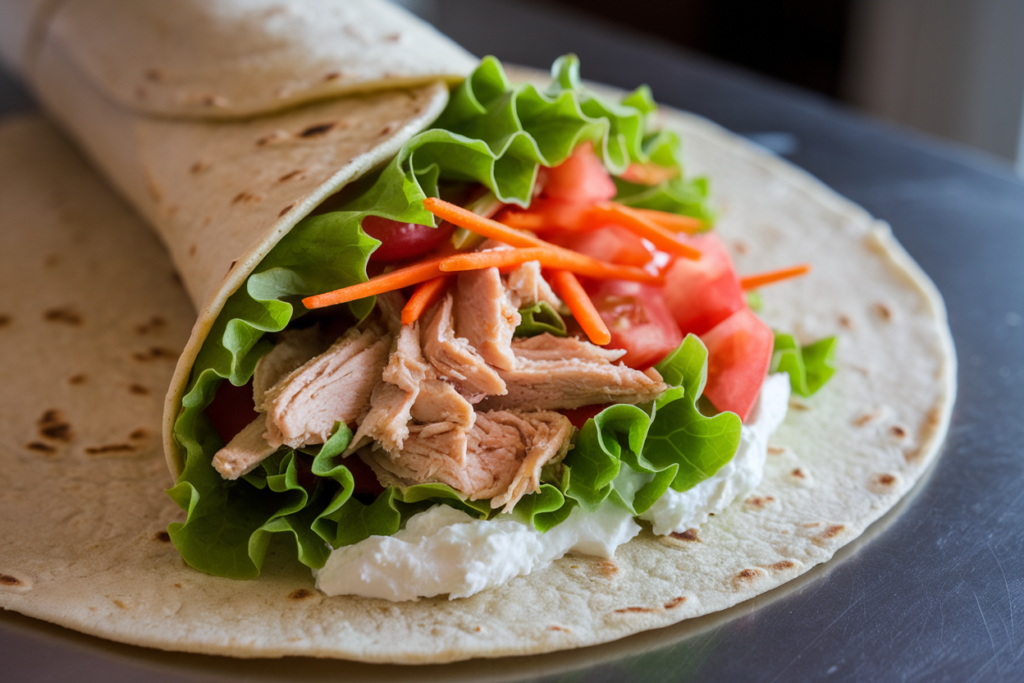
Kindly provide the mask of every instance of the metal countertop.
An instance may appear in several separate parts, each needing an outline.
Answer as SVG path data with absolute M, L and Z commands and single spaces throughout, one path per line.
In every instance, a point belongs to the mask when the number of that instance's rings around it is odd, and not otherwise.
M 958 398 L 948 439 L 937 464 L 912 495 L 829 562 L 784 587 L 727 611 L 607 645 L 550 655 L 429 667 L 386 667 L 318 660 L 245 661 L 159 652 L 106 642 L 14 614 L 0 612 L 0 680 L 151 681 L 313 679 L 659 681 L 719 680 L 1024 681 L 1024 268 L 1024 184 L 1008 168 L 984 156 L 866 120 L 825 99 L 761 79 L 613 27 L 527 3 L 436 0 L 433 17 L 439 28 L 476 54 L 493 54 L 506 61 L 545 69 L 557 55 L 573 50 L 581 57 L 584 78 L 626 88 L 647 82 L 660 102 L 701 114 L 734 131 L 759 140 L 893 226 L 895 235 L 932 278 L 945 298 L 960 364 Z M 0 73 L 0 116 L 33 108 L 30 97 Z

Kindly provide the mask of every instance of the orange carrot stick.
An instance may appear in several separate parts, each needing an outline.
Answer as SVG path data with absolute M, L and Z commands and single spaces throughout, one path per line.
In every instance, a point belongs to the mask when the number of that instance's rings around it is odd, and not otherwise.
M 570 272 L 562 270 L 554 270 L 549 272 L 548 277 L 549 282 L 556 294 L 566 303 L 576 320 L 592 342 L 598 345 L 604 345 L 609 343 L 611 339 L 610 332 L 593 303 L 575 276 Z
M 808 273 L 811 269 L 811 264 L 801 264 L 799 265 L 744 277 L 740 279 L 740 283 L 743 290 L 749 290 L 756 289 L 762 286 L 797 277 Z
M 302 302 L 307 309 L 316 309 L 348 302 L 414 285 L 443 275 L 439 267 L 444 257 L 436 257 L 374 278 L 365 282 L 336 290 L 304 298 Z
M 608 220 L 613 220 L 640 237 L 647 239 L 659 249 L 668 253 L 695 260 L 700 258 L 700 251 L 679 241 L 674 233 L 626 206 L 613 202 L 605 202 L 594 206 L 589 213 L 593 218 Z
M 607 263 L 549 243 L 530 234 L 524 233 L 490 219 L 479 216 L 457 206 L 436 198 L 426 198 L 423 205 L 433 214 L 458 226 L 496 240 L 501 241 L 513 247 L 526 248 L 538 247 L 559 253 L 566 263 L 573 263 L 575 271 L 581 274 L 606 279 L 621 279 L 651 284 L 663 284 L 663 279 L 640 268 Z
M 506 249 L 458 254 L 447 258 L 440 265 L 442 272 L 452 272 L 474 270 L 491 267 L 504 268 L 517 266 L 530 261 L 537 261 L 545 267 L 569 271 L 597 279 L 613 279 L 661 283 L 661 278 L 639 268 L 603 262 L 569 250 L 537 247 L 520 249 Z
M 443 276 L 420 283 L 407 303 L 403 308 L 401 315 L 402 325 L 410 325 L 420 318 L 424 312 L 434 305 L 444 294 L 452 280 L 452 276 Z
M 704 227 L 704 222 L 697 218 L 651 209 L 645 209 L 629 207 L 636 213 L 673 232 L 684 232 L 688 234 L 695 234 L 701 231 Z
M 536 231 L 551 227 L 547 222 L 544 216 L 540 214 L 520 211 L 518 212 L 507 212 L 500 217 L 503 224 L 514 229 Z

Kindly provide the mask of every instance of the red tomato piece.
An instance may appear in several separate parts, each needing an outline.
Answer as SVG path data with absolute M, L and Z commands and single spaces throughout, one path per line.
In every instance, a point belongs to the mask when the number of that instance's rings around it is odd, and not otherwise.
M 582 429 L 585 424 L 589 419 L 594 417 L 611 404 L 594 404 L 573 409 L 563 409 L 558 411 L 570 420 L 572 425 L 578 429 Z
M 690 333 L 702 335 L 737 311 L 746 308 L 746 299 L 725 244 L 715 234 L 702 234 L 691 237 L 679 235 L 679 239 L 701 251 L 701 258 L 697 260 L 677 258 L 667 270 L 664 290 L 666 303 L 683 335 Z
M 701 337 L 709 351 L 708 374 L 704 394 L 718 410 L 735 412 L 742 420 L 746 420 L 757 399 L 772 358 L 774 342 L 774 335 L 771 329 L 752 312 L 745 308 L 733 314 Z
M 367 235 L 381 241 L 381 245 L 369 256 L 369 261 L 394 261 L 405 260 L 424 255 L 437 247 L 452 234 L 455 227 L 446 221 L 436 228 L 428 226 L 409 223 L 402 223 L 376 216 L 366 216 L 362 223 L 362 229 Z
M 649 368 L 661 360 L 682 342 L 683 337 L 664 302 L 660 288 L 628 281 L 605 281 L 594 283 L 588 292 L 611 334 L 611 339 L 606 347 L 626 350 L 626 355 L 621 359 L 627 366 L 641 370 Z
M 259 416 L 254 407 L 252 381 L 240 387 L 236 387 L 227 380 L 223 380 L 217 388 L 214 399 L 206 409 L 206 413 L 216 431 L 223 441 L 227 443 Z
M 605 227 L 587 231 L 561 231 L 545 233 L 544 238 L 552 243 L 596 259 L 618 264 L 642 267 L 651 261 L 653 256 L 640 238 L 620 226 L 611 225 Z
M 601 161 L 596 155 L 589 141 L 578 146 L 566 160 L 558 166 L 547 169 L 545 182 L 542 192 L 543 196 L 550 199 L 576 203 L 587 204 L 609 200 L 616 195 L 617 190 L 613 180 Z

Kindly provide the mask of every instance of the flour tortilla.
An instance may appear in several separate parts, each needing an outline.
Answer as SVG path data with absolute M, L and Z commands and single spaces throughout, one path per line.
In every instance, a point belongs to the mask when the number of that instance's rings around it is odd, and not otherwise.
M 190 305 L 156 242 L 49 125 L 35 118 L 0 125 L 0 198 L 11 210 L 0 233 L 0 287 L 19 294 L 4 302 L 0 369 L 0 471 L 0 606 L 98 636 L 156 648 L 246 657 L 304 655 L 414 664 L 535 653 L 597 644 L 726 608 L 783 584 L 829 558 L 899 500 L 934 460 L 945 433 L 954 396 L 955 358 L 941 300 L 930 282 L 893 239 L 887 227 L 802 172 L 695 116 L 665 111 L 663 124 L 682 133 L 689 169 L 712 176 L 721 234 L 733 247 L 740 273 L 807 260 L 816 264 L 812 276 L 766 289 L 763 315 L 770 324 L 813 338 L 838 332 L 840 369 L 828 385 L 812 399 L 794 399 L 787 421 L 772 439 L 764 481 L 757 490 L 699 528 L 697 541 L 655 537 L 648 532 L 620 549 L 613 561 L 571 555 L 538 572 L 464 600 L 429 599 L 408 603 L 319 595 L 308 572 L 284 547 L 270 554 L 260 579 L 246 582 L 211 577 L 185 567 L 162 530 L 184 517 L 178 507 L 156 492 L 167 483 L 159 441 L 159 388 L 171 380 L 171 359 L 189 339 Z

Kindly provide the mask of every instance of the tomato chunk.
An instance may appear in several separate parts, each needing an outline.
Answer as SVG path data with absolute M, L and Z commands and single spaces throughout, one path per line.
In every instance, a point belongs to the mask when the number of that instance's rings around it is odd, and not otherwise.
M 680 235 L 679 239 L 701 251 L 701 258 L 697 260 L 677 258 L 666 272 L 665 301 L 683 335 L 690 333 L 702 335 L 737 311 L 746 308 L 745 296 L 724 243 L 715 234 L 703 234 L 691 237 Z
M 682 342 L 683 336 L 664 303 L 661 288 L 624 281 L 605 281 L 593 284 L 588 291 L 611 335 L 611 340 L 606 346 L 610 348 L 624 349 L 627 353 L 621 360 L 629 367 L 642 370 L 655 365 Z
M 733 314 L 701 337 L 708 349 L 709 354 L 707 383 L 703 393 L 719 411 L 734 411 L 745 422 L 757 399 L 772 358 L 774 342 L 774 335 L 769 327 L 747 308 Z
M 576 147 L 572 154 L 560 165 L 547 169 L 542 195 L 547 198 L 561 201 L 586 204 L 609 200 L 616 195 L 617 190 L 613 180 L 601 161 L 596 155 L 590 142 L 586 142 Z
M 216 390 L 214 399 L 206 409 L 206 413 L 214 428 L 225 444 L 257 418 L 259 414 L 255 411 L 253 396 L 253 386 L 251 381 L 243 386 L 235 386 L 225 379 L 221 381 Z
M 405 260 L 424 255 L 437 247 L 453 233 L 455 227 L 446 221 L 436 228 L 428 226 L 409 223 L 403 223 L 376 216 L 366 216 L 362 223 L 362 229 L 367 235 L 381 241 L 381 245 L 369 257 L 369 261 L 394 261 Z
M 596 259 L 618 264 L 642 267 L 652 260 L 653 256 L 639 237 L 619 226 L 610 225 L 605 227 L 586 231 L 553 231 L 544 233 L 544 239 L 552 243 Z

